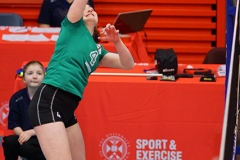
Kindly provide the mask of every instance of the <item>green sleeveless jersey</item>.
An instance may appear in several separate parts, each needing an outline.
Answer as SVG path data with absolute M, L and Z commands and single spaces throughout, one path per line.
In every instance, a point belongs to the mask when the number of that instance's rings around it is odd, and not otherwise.
M 98 63 L 108 51 L 105 50 L 100 44 L 96 44 L 92 36 L 86 27 L 84 23 L 83 19 L 75 23 L 71 23 L 66 17 L 62 23 L 61 29 L 58 40 L 57 40 L 55 49 L 47 68 L 47 73 L 43 81 L 44 84 L 48 84 L 56 87 L 76 95 L 82 98 L 83 91 L 88 82 L 89 75 L 98 68 Z

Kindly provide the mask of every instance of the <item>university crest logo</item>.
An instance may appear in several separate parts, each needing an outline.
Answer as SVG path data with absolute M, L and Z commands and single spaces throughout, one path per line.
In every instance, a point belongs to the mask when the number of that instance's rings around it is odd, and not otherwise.
M 0 109 L 0 121 L 1 125 L 5 126 L 6 125 L 6 121 L 9 113 L 9 106 L 8 102 L 3 102 L 2 104 L 1 102 Z
M 106 134 L 106 139 L 102 139 L 102 140 L 100 143 L 101 149 L 100 153 L 105 159 L 106 160 L 127 160 L 130 154 L 129 149 L 130 145 L 126 138 L 123 136 L 119 134 L 108 134 L 107 136 Z

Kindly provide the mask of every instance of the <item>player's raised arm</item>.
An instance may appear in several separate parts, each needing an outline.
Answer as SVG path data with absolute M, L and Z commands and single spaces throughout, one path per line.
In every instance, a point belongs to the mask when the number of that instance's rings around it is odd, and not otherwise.
M 101 40 L 108 41 L 109 41 L 113 43 L 116 49 L 118 54 L 110 53 L 106 54 L 101 60 L 99 63 L 101 65 L 114 68 L 127 69 L 132 69 L 134 66 L 134 61 L 130 52 L 123 42 L 122 41 L 119 36 L 119 31 L 117 30 L 116 29 L 114 25 L 108 24 L 107 24 L 103 31 L 104 36 L 98 38 Z
M 67 16 L 70 22 L 74 23 L 78 21 L 82 18 L 84 10 L 88 1 L 89 0 L 74 0 L 68 12 Z

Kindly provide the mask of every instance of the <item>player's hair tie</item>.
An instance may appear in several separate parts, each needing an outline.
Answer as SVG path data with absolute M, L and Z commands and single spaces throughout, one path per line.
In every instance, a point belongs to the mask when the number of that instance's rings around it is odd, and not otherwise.
M 17 72 L 17 76 L 21 78 L 23 77 L 23 69 L 21 68 L 22 69 L 18 69 Z M 45 68 L 45 75 L 47 71 L 47 68 Z

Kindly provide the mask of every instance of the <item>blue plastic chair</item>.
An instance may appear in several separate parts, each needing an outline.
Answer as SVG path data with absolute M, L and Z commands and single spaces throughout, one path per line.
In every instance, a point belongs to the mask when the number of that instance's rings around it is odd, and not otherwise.
M 0 26 L 23 26 L 23 20 L 21 16 L 17 14 L 13 13 L 0 13 Z

